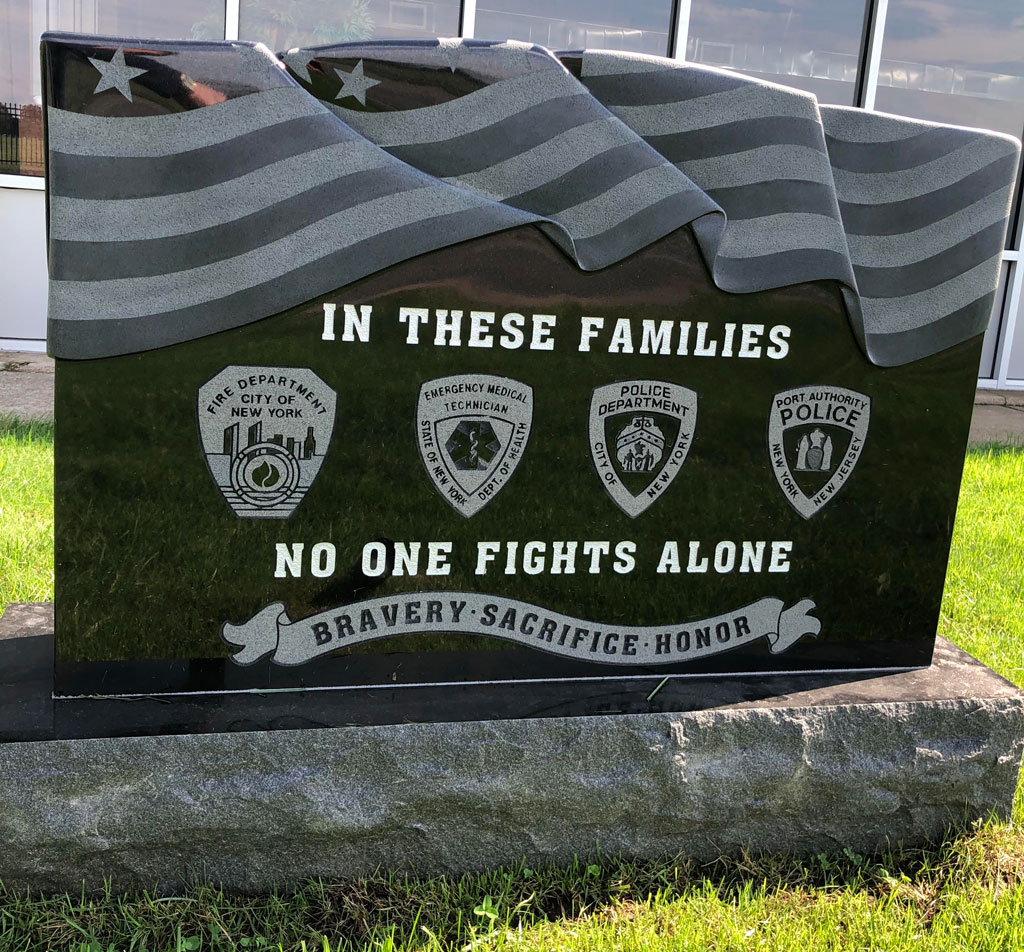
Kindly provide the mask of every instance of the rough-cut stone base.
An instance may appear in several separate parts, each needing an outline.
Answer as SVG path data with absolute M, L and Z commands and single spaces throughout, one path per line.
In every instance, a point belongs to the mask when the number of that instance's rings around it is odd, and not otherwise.
M 52 741 L 0 744 L 0 879 L 13 886 L 64 890 L 98 886 L 106 876 L 116 883 L 175 888 L 194 873 L 242 890 L 292 884 L 307 876 L 350 877 L 384 867 L 419 872 L 465 871 L 518 862 L 566 861 L 594 850 L 651 858 L 681 853 L 703 860 L 747 848 L 807 854 L 844 847 L 870 853 L 896 841 L 921 844 L 992 811 L 1008 813 L 1016 786 L 1024 732 L 1024 700 L 1017 690 L 948 643 L 940 643 L 932 668 L 689 712 Z
M 1020 757 L 1021 707 L 984 700 L 921 706 L 908 703 L 820 709 L 736 710 L 588 718 L 53 742 L 7 746 L 0 790 L 0 878 L 10 885 L 74 890 L 81 882 L 177 886 L 192 868 L 233 888 L 256 889 L 313 875 L 350 877 L 384 867 L 426 872 L 459 871 L 517 862 L 564 861 L 593 850 L 656 857 L 680 852 L 703 860 L 746 847 L 808 854 L 845 846 L 867 853 L 896 840 L 917 844 L 940 836 L 946 826 L 1009 807 Z

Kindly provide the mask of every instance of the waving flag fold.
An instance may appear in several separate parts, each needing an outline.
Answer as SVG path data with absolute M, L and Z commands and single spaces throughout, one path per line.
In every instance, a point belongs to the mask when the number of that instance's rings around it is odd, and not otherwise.
M 90 358 L 154 349 L 260 320 L 417 255 L 508 228 L 536 225 L 583 271 L 608 267 L 682 227 L 692 227 L 710 276 L 724 292 L 748 293 L 812 281 L 837 281 L 843 290 L 853 334 L 871 362 L 890 367 L 928 356 L 983 332 L 993 307 L 1020 143 L 1002 135 L 819 105 L 812 96 L 731 73 L 651 57 L 591 51 L 553 53 L 528 44 L 457 40 L 388 41 L 288 51 L 279 60 L 259 44 L 167 42 L 46 33 L 44 44 L 50 268 L 49 349 L 57 357 Z

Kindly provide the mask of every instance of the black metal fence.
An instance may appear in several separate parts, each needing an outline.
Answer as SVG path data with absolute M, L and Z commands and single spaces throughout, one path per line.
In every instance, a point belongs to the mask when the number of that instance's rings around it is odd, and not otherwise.
M 42 175 L 44 171 L 44 156 L 42 132 L 42 116 L 41 107 L 37 105 L 0 102 L 0 174 Z

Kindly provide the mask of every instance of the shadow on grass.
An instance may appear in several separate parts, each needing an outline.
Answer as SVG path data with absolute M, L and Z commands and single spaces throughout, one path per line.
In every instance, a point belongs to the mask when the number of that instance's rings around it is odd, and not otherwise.
M 995 900 L 1018 889 L 1024 875 L 1024 830 L 992 819 L 923 850 L 895 849 L 876 856 L 862 856 L 849 849 L 800 861 L 783 855 L 746 854 L 701 865 L 683 859 L 652 862 L 597 855 L 562 865 L 518 866 L 480 874 L 418 878 L 381 871 L 371 876 L 340 881 L 309 880 L 297 890 L 243 897 L 204 882 L 161 899 L 157 892 L 118 893 L 109 887 L 102 894 L 34 898 L 0 886 L 0 921 L 18 949 L 69 947 L 77 941 L 84 948 L 391 949 L 462 949 L 479 947 L 484 938 L 521 937 L 529 930 L 548 925 L 547 940 L 570 935 L 588 922 L 616 924 L 636 918 L 662 923 L 667 931 L 652 947 L 670 949 L 672 929 L 692 917 L 706 915 L 710 902 L 741 911 L 759 903 L 783 932 L 796 914 L 820 916 L 823 929 L 836 918 L 835 901 L 846 899 L 916 923 L 914 932 L 925 932 L 945 908 L 980 890 Z M 551 947 L 526 941 L 527 950 Z
M 410 942 L 418 927 L 424 926 L 445 945 L 458 946 L 469 938 L 465 924 L 474 922 L 482 903 L 497 911 L 503 927 L 513 929 L 547 920 L 576 920 L 612 915 L 624 905 L 676 903 L 711 894 L 724 903 L 736 904 L 753 894 L 778 897 L 780 904 L 805 902 L 809 893 L 859 892 L 870 897 L 901 902 L 926 921 L 934 917 L 946 893 L 978 886 L 994 895 L 1011 888 L 1024 877 L 1024 831 L 992 819 L 965 833 L 950 832 L 942 842 L 925 849 L 895 849 L 867 857 L 848 849 L 801 860 L 781 854 L 742 854 L 701 865 L 684 859 L 652 862 L 597 855 L 565 866 L 518 867 L 480 875 L 432 879 L 407 879 L 386 874 L 336 885 L 315 881 L 303 890 L 310 901 L 307 921 L 316 933 L 361 942 L 381 935 L 381 926 Z
M 1024 443 L 1010 443 L 998 441 L 992 441 L 973 445 L 968 448 L 968 456 L 980 456 L 989 458 L 1010 457 L 1016 457 L 1024 455 Z
M 48 421 L 24 421 L 5 414 L 0 414 L 0 440 L 11 439 L 17 442 L 30 442 L 53 443 L 54 433 L 53 423 Z

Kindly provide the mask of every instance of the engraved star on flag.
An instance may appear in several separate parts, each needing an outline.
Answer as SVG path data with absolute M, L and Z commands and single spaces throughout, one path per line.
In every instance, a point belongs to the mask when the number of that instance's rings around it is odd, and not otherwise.
M 129 102 L 133 102 L 130 86 L 130 81 L 144 74 L 148 70 L 128 66 L 125 61 L 124 48 L 118 48 L 109 61 L 88 57 L 89 61 L 102 76 L 94 90 L 94 95 L 109 89 L 115 89 L 125 97 Z
M 340 69 L 334 69 L 342 84 L 342 88 L 334 98 L 339 99 L 351 97 L 356 98 L 360 105 L 366 106 L 366 92 L 374 86 L 379 85 L 381 81 L 368 78 L 364 74 L 363 62 L 361 58 L 350 72 Z

